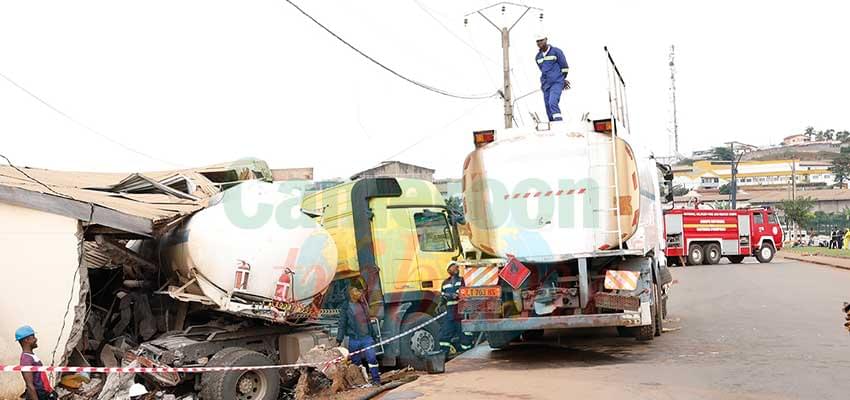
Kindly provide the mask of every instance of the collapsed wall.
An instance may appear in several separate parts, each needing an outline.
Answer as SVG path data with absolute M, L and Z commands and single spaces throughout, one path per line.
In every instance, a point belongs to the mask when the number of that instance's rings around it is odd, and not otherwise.
M 0 298 L 0 364 L 17 366 L 22 349 L 14 339 L 14 332 L 20 325 L 30 325 L 35 329 L 39 347 L 34 351 L 45 365 L 61 365 L 82 334 L 86 308 L 85 299 L 88 289 L 88 280 L 86 268 L 80 266 L 80 237 L 82 233 L 78 220 L 46 212 L 0 203 L 0 270 L 3 274 Z M 21 374 L 6 373 L 0 375 L 0 398 L 16 398 L 25 390 Z

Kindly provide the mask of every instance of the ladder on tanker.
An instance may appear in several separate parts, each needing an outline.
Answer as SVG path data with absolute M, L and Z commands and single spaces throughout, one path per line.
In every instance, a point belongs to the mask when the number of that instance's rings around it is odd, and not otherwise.
M 625 91 L 625 84 L 606 45 L 605 50 L 608 60 L 609 105 L 611 122 L 611 129 L 610 136 L 603 140 L 595 140 L 590 137 L 594 135 L 587 135 L 587 147 L 589 156 L 588 171 L 588 176 L 594 179 L 600 176 L 605 184 L 596 188 L 602 193 L 610 193 L 608 198 L 599 198 L 599 208 L 593 209 L 593 216 L 597 224 L 594 230 L 594 243 L 606 243 L 610 240 L 611 234 L 615 234 L 614 245 L 610 246 L 606 244 L 598 247 L 599 252 L 611 249 L 623 250 L 623 235 L 621 200 L 621 191 L 618 172 L 620 168 L 617 151 L 618 125 L 622 125 L 625 131 L 629 132 L 628 112 Z M 610 155 L 610 161 L 599 163 L 595 155 L 607 153 Z M 603 224 L 612 213 L 616 222 L 616 229 L 611 229 L 610 224 Z M 607 146 L 600 151 L 597 151 L 597 146 Z M 613 205 L 607 200 L 613 197 Z M 613 196 L 609 196 L 612 191 Z

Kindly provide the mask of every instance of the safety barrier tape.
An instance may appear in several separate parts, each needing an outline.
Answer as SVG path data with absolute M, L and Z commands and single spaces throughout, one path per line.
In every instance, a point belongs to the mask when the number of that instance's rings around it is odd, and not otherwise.
M 278 365 L 258 366 L 220 367 L 84 367 L 62 366 L 42 366 L 0 365 L 0 372 L 70 372 L 77 373 L 81 372 L 98 373 L 162 373 L 171 372 L 194 373 L 211 372 L 256 370 L 290 368 L 311 367 L 317 367 L 321 366 L 323 371 L 332 364 L 340 362 L 352 356 L 383 345 L 399 339 L 412 333 L 445 316 L 448 312 L 444 312 L 412 328 L 374 344 L 350 353 L 346 356 L 341 356 L 331 360 L 315 363 L 302 363 Z

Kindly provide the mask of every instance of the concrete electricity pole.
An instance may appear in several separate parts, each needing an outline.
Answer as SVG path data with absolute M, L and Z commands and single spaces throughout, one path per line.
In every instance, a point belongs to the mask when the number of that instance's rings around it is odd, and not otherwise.
M 464 25 L 468 24 L 468 17 L 473 14 L 478 14 L 495 28 L 500 31 L 502 44 L 503 56 L 503 86 L 502 95 L 504 102 L 504 108 L 505 128 L 511 128 L 513 125 L 513 118 L 512 88 L 510 80 L 510 59 L 509 55 L 510 37 L 510 32 L 530 10 L 540 11 L 539 18 L 542 21 L 543 16 L 542 9 L 521 4 L 509 2 L 500 2 L 478 10 L 466 14 L 464 20 Z M 501 5 L 501 11 L 504 16 L 507 6 L 516 7 L 524 9 L 521 15 L 508 27 L 506 26 L 500 27 L 484 14 L 485 11 Z

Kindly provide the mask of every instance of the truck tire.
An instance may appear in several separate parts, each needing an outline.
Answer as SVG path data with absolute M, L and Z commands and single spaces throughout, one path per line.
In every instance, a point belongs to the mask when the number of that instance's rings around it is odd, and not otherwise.
M 698 244 L 692 244 L 689 248 L 687 259 L 687 265 L 698 265 L 702 264 L 704 256 L 704 250 L 702 246 Z
M 544 336 L 544 331 L 543 329 L 539 329 L 537 330 L 532 330 L 524 331 L 521 335 L 522 340 L 525 341 L 536 341 L 542 339 Z
M 655 321 L 655 329 L 654 336 L 661 336 L 663 329 L 663 320 L 665 312 L 664 309 L 665 308 L 664 301 L 662 301 L 659 288 L 657 284 L 653 284 L 655 308 L 655 311 L 651 310 L 653 317 Z
M 497 331 L 487 332 L 487 337 L 488 345 L 493 349 L 500 350 L 508 347 L 511 342 L 512 341 L 519 336 L 516 332 L 509 331 L 505 332 Z
M 735 256 L 727 256 L 728 259 L 731 263 L 736 264 L 740 264 L 744 260 L 745 256 L 737 255 L 733 255 Z
M 660 298 L 658 294 L 657 286 L 653 278 L 653 288 L 650 292 L 651 297 L 650 314 L 653 322 L 648 325 L 631 328 L 635 331 L 634 335 L 637 341 L 649 341 L 654 339 L 654 337 L 660 335 L 660 332 L 656 332 L 656 329 L 659 324 L 661 310 L 659 306 L 660 304 Z
M 427 368 L 427 361 L 423 356 L 435 351 L 439 351 L 439 323 L 433 322 L 420 329 L 400 339 L 399 367 L 402 368 L 408 366 L 420 371 L 425 371 Z M 429 314 L 421 312 L 413 312 L 406 315 L 403 320 L 401 326 L 401 332 L 405 332 L 427 321 L 432 318 Z
M 202 375 L 200 397 L 205 400 L 275 400 L 279 397 L 280 383 L 280 377 L 277 369 L 262 369 L 264 370 L 233 371 L 206 373 Z M 274 365 L 272 361 L 265 356 L 257 352 L 240 348 L 227 348 L 216 354 L 207 365 L 212 366 L 249 366 Z
M 771 262 L 775 254 L 775 249 L 771 243 L 764 242 L 761 246 L 756 254 L 757 260 L 761 263 L 767 263 Z
M 704 256 L 703 263 L 706 265 L 714 265 L 718 263 L 722 257 L 721 247 L 715 243 L 712 243 L 705 246 L 704 251 Z

